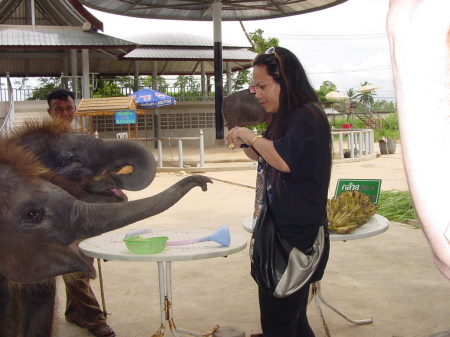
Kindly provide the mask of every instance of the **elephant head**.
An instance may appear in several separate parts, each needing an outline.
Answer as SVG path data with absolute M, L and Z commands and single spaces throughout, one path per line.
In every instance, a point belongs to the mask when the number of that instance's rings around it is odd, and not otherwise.
M 127 140 L 101 140 L 86 134 L 73 133 L 68 124 L 58 119 L 45 119 L 40 121 L 34 120 L 27 121 L 22 128 L 17 129 L 8 139 L 12 141 L 19 141 L 38 157 L 42 164 L 58 175 L 65 177 L 70 181 L 81 186 L 89 193 L 91 200 L 97 202 L 106 197 L 124 199 L 121 189 L 134 191 L 143 189 L 151 183 L 156 173 L 156 165 L 153 155 L 142 144 Z M 127 174 L 116 174 L 124 166 L 132 166 L 132 172 Z M 114 201 L 109 199 L 105 201 Z
M 231 129 L 236 126 L 248 126 L 263 123 L 266 119 L 266 111 L 260 104 L 258 100 L 248 89 L 246 89 L 234 93 L 225 98 L 223 102 L 222 109 L 223 116 L 227 123 L 227 128 Z
M 207 191 L 207 183 L 213 183 L 209 178 L 202 176 L 190 176 L 181 180 L 166 190 L 154 196 L 135 201 L 116 203 L 87 203 L 78 199 L 66 191 L 63 179 L 41 164 L 34 153 L 13 141 L 2 141 L 0 145 L 0 224 L 0 273 L 9 280 L 21 283 L 36 283 L 58 275 L 75 272 L 81 272 L 90 277 L 95 277 L 95 270 L 84 254 L 81 253 L 76 244 L 79 240 L 98 235 L 127 225 L 163 212 L 173 205 L 195 186 L 200 186 L 203 191 Z

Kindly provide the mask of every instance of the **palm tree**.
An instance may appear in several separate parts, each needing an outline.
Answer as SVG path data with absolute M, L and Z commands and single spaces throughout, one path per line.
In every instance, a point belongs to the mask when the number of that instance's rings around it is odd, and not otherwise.
M 349 88 L 346 93 L 346 94 L 350 100 L 352 100 L 356 98 L 357 94 L 357 93 L 354 88 Z
M 363 105 L 367 112 L 371 114 L 374 101 L 374 97 L 377 94 L 373 91 L 365 91 L 367 92 L 362 92 L 358 93 L 355 97 L 357 101 Z M 371 83 L 367 82 L 361 83 L 361 87 L 365 85 L 370 85 Z

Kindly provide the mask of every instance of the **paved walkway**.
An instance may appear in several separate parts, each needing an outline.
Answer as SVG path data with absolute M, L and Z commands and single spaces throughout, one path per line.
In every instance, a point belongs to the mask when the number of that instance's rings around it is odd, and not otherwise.
M 333 242 L 330 259 L 322 284 L 324 297 L 353 319 L 373 318 L 373 324 L 354 326 L 322 304 L 322 310 L 331 335 L 335 337 L 425 337 L 450 328 L 450 283 L 435 268 L 430 250 L 421 229 L 392 221 L 388 231 L 376 237 L 346 242 Z M 215 325 L 240 327 L 249 335 L 260 331 L 256 286 L 250 275 L 248 249 L 224 258 L 173 263 L 173 306 L 175 322 L 179 327 L 204 333 Z M 242 227 L 242 219 L 253 212 L 255 169 L 237 170 L 228 169 L 202 173 L 215 179 L 206 192 L 195 189 L 164 213 L 126 227 L 125 232 L 145 228 L 192 228 L 213 231 L 223 225 L 229 226 L 232 235 L 251 236 Z M 107 311 L 111 313 L 108 320 L 119 337 L 135 337 L 150 336 L 158 330 L 160 317 L 156 263 L 142 263 L 110 261 L 102 264 Z M 335 182 L 340 178 L 382 178 L 382 190 L 407 190 L 400 145 L 394 155 L 384 155 L 369 161 L 335 164 L 333 168 L 330 195 L 334 194 Z M 246 165 L 252 167 L 253 162 L 246 162 L 241 150 L 230 151 L 225 146 L 207 148 L 204 155 L 208 165 L 233 165 Z M 183 178 L 180 169 L 175 168 L 170 172 L 158 172 L 153 183 L 144 191 L 127 193 L 131 200 L 157 194 Z M 91 336 L 87 331 L 65 322 L 63 316 L 65 296 L 63 283 L 59 282 L 59 309 L 56 315 L 59 327 L 56 337 Z M 308 310 L 309 319 L 317 337 L 326 336 L 318 309 L 311 303 Z M 194 161 L 199 159 L 194 149 L 185 148 L 185 159 Z M 92 286 L 100 301 L 99 281 L 93 280 Z

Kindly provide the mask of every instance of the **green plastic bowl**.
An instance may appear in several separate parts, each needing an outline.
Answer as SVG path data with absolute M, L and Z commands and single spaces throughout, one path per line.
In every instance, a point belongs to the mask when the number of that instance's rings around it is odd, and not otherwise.
M 168 237 L 159 237 L 143 238 L 138 235 L 124 238 L 123 240 L 130 252 L 137 254 L 154 254 L 162 252 L 166 248 L 166 244 L 168 240 Z

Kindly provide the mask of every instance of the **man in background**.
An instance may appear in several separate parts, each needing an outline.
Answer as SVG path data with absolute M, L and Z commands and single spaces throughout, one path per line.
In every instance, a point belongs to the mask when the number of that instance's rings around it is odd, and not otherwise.
M 67 296 L 65 315 L 65 319 L 69 322 L 73 323 L 82 328 L 88 329 L 91 333 L 97 337 L 115 337 L 116 335 L 112 329 L 106 322 L 106 316 L 102 310 L 90 286 L 90 279 L 81 273 L 76 273 L 63 276 L 66 287 L 66 298 Z M 47 111 L 52 118 L 59 118 L 65 120 L 69 123 L 73 122 L 76 110 L 75 97 L 73 92 L 62 89 L 56 89 L 47 95 L 47 100 L 49 107 Z M 95 259 L 91 259 L 93 264 Z
M 74 120 L 76 109 L 75 100 L 75 96 L 73 92 L 62 89 L 56 89 L 47 95 L 47 100 L 49 107 L 47 111 L 51 118 L 60 118 L 66 120 L 69 124 Z

